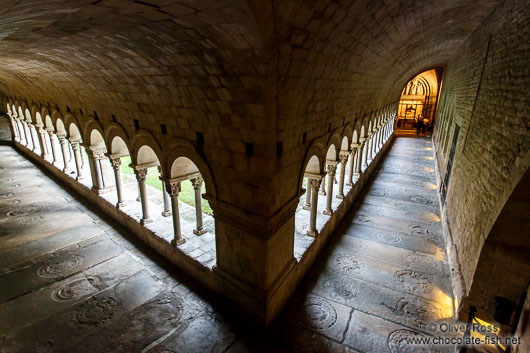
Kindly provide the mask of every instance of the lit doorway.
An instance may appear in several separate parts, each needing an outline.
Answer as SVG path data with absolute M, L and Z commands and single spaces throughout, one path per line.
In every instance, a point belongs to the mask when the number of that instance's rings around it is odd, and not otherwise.
M 437 108 L 440 88 L 442 80 L 443 68 L 436 68 L 422 72 L 409 81 L 403 90 L 400 100 L 395 129 L 398 131 L 413 133 L 420 135 L 430 134 L 432 130 Z

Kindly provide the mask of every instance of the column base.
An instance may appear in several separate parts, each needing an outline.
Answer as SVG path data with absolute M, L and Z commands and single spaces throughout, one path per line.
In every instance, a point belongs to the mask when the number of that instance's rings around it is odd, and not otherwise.
M 353 181 L 355 182 L 359 180 L 360 176 L 360 173 L 354 173 L 353 177 Z
M 311 206 L 312 205 L 305 205 L 301 208 L 304 210 L 310 210 Z
M 322 213 L 325 215 L 331 216 L 333 214 L 333 210 L 329 209 L 325 209 Z
M 123 209 L 126 205 L 127 204 L 123 201 L 122 202 L 118 202 L 116 205 L 116 208 L 119 209 Z
M 344 197 L 344 194 L 337 194 L 336 197 L 338 199 L 344 199 L 345 195 Z
M 137 202 L 141 202 L 141 197 L 137 197 L 136 200 Z
M 318 194 L 324 196 L 326 196 L 328 194 L 324 191 L 319 191 Z
M 311 237 L 316 237 L 318 234 L 318 230 L 314 229 L 316 230 L 313 230 L 309 229 L 306 234 Z
M 99 195 L 112 191 L 114 187 L 110 187 L 99 189 L 95 188 L 97 187 L 92 187 L 91 190 L 95 193 Z
M 202 227 L 201 229 L 194 229 L 193 232 L 195 235 L 200 236 L 206 233 L 207 231 L 206 229 Z
M 160 214 L 164 217 L 168 217 L 172 215 L 171 211 L 167 210 L 169 211 L 164 211 Z
M 352 181 L 348 181 L 346 182 L 346 186 L 353 186 L 353 179 Z
M 181 238 L 181 239 L 176 241 L 175 239 L 171 240 L 171 244 L 172 246 L 176 247 L 185 243 L 186 241 L 186 239 L 185 238 Z
M 142 218 L 140 221 L 140 224 L 143 225 L 148 224 L 153 222 L 152 218 L 145 218 L 147 219 Z
M 78 182 L 84 179 L 84 176 L 78 176 L 77 178 L 76 176 L 76 181 L 78 181 Z

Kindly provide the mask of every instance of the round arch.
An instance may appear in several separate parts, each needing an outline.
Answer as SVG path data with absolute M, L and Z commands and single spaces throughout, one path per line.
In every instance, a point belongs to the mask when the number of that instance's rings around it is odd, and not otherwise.
M 177 176 L 179 168 L 184 166 L 174 163 L 180 158 L 184 158 L 192 162 L 200 173 L 204 181 L 207 194 L 215 198 L 217 194 L 217 187 L 209 165 L 203 157 L 195 148 L 193 144 L 186 140 L 182 139 L 173 139 L 169 145 L 163 150 L 162 157 L 162 174 L 170 179 Z

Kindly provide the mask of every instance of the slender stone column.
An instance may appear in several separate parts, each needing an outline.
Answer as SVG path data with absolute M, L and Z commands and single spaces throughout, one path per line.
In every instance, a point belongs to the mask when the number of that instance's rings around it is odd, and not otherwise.
M 368 166 L 367 162 L 367 158 L 368 142 L 370 142 L 366 139 L 362 139 L 361 141 L 362 146 L 361 153 L 362 157 L 361 155 L 360 171 L 364 171 Z
M 323 212 L 323 214 L 332 216 L 331 215 L 333 214 L 332 205 L 333 183 L 336 171 L 337 162 L 328 162 L 327 167 L 328 184 L 327 187 L 328 188 L 327 192 L 326 207 Z
M 352 143 L 350 147 L 351 148 L 350 159 L 349 157 L 350 162 L 348 165 L 348 176 L 349 174 L 348 180 L 346 183 L 347 186 L 352 186 L 354 183 L 353 176 L 354 178 L 354 168 L 356 163 L 357 157 L 358 152 L 357 149 L 358 144 L 354 143 Z
M 11 135 L 12 141 L 16 141 L 16 132 L 15 132 L 12 120 L 10 113 L 7 113 Z
M 28 142 L 27 141 L 26 133 L 23 126 L 22 122 L 18 119 L 16 119 L 16 124 L 19 131 L 19 133 L 21 137 L 19 142 L 23 145 L 26 146 Z
M 327 196 L 326 195 L 325 187 L 326 185 L 326 180 L 327 179 L 323 178 L 320 184 L 320 189 L 318 193 L 319 193 L 319 195 Z
M 136 199 L 137 202 L 141 202 L 141 193 L 139 185 L 138 188 L 138 195 Z
M 169 192 L 171 200 L 174 232 L 174 239 L 170 242 L 175 247 L 182 244 L 186 242 L 186 239 L 182 235 L 180 225 L 180 219 L 178 201 L 178 195 L 181 190 L 181 181 L 174 181 L 168 180 L 164 182 L 166 183 L 166 188 Z
M 381 150 L 383 146 L 384 142 L 384 124 L 383 127 L 381 129 L 379 137 L 379 150 Z
M 13 141 L 19 141 L 19 139 L 18 128 L 17 130 L 15 119 L 8 113 L 9 120 L 10 122 L 10 126 L 12 134 L 12 137 Z
M 25 139 L 26 141 L 26 147 L 31 150 L 33 150 L 33 139 L 31 133 L 27 124 L 23 119 L 21 122 L 23 127 L 24 133 L 26 137 Z M 30 145 L 31 143 L 31 147 L 30 149 Z
M 313 179 L 308 179 L 310 184 L 309 187 L 311 190 L 311 202 L 310 217 L 309 228 L 307 232 L 307 235 L 314 237 L 318 236 L 318 231 L 316 227 L 317 212 L 318 204 L 318 195 L 319 195 L 318 191 L 321 185 L 322 179 L 315 179 L 311 178 Z
M 140 191 L 141 200 L 142 208 L 142 218 L 139 223 L 143 225 L 153 222 L 149 215 L 148 204 L 147 194 L 145 181 L 147 176 L 148 168 L 139 168 L 135 167 L 135 173 L 138 183 Z
M 78 141 L 74 141 L 73 143 L 72 141 L 72 148 L 74 152 L 74 156 L 77 173 L 77 175 L 76 180 L 79 181 L 83 179 L 84 177 L 82 169 L 82 162 L 81 160 L 82 158 L 80 150 L 80 144 Z
M 41 152 L 40 156 L 42 157 L 40 158 L 46 159 L 48 156 L 48 152 L 47 154 L 45 135 L 46 131 L 41 127 L 43 126 L 36 125 L 36 130 L 39 143 Z
M 373 132 L 370 141 L 371 139 L 371 160 L 375 159 L 375 158 L 377 154 L 377 130 Z
M 335 196 L 339 199 L 344 199 L 344 184 L 345 180 L 346 164 L 348 160 L 349 153 L 344 153 L 339 156 L 340 160 L 340 173 L 338 189 L 338 194 Z
M 311 208 L 311 189 L 312 191 L 311 182 L 311 178 L 307 177 L 306 188 L 306 192 L 305 203 L 302 208 L 305 210 L 310 210 Z
M 93 163 L 94 169 L 93 187 L 92 190 L 99 194 L 100 193 L 101 193 L 104 187 L 101 167 L 100 160 L 106 158 L 104 152 L 104 150 L 91 150 L 91 162 Z
M 18 123 L 18 119 L 14 118 L 13 117 L 13 122 L 16 132 L 18 139 L 16 140 L 20 143 L 22 143 L 23 136 L 22 135 L 19 124 Z
M 57 152 L 55 143 L 54 138 L 55 135 L 52 130 L 46 130 L 48 134 L 49 135 L 52 154 L 52 165 L 57 166 L 58 164 L 58 152 Z
M 70 167 L 68 153 L 69 146 L 68 145 L 69 141 L 67 140 L 65 136 L 58 136 L 59 141 L 61 146 L 63 158 L 64 165 L 63 172 L 65 173 L 69 173 L 70 171 Z
M 372 139 L 373 133 L 369 133 L 367 138 L 366 145 L 366 164 L 369 165 L 372 159 L 371 157 L 372 155 L 372 145 L 373 137 Z
M 37 149 L 38 142 L 38 138 L 35 136 L 37 133 L 35 129 L 35 125 L 31 124 L 33 123 L 28 123 L 28 127 L 29 133 L 31 136 L 31 142 L 33 146 L 33 151 L 34 153 Z M 40 148 L 40 145 L 39 146 Z
M 195 196 L 196 223 L 196 229 L 193 230 L 193 233 L 199 236 L 207 232 L 203 225 L 202 203 L 201 202 L 201 189 L 203 181 L 202 177 L 198 177 L 191 179 L 193 185 Z
M 117 194 L 118 202 L 117 200 L 116 208 L 121 209 L 125 206 L 125 202 L 123 196 L 122 183 L 123 185 L 121 170 L 121 158 L 118 157 L 112 158 L 109 157 L 111 162 L 114 173 L 115 178 L 115 182 Z
M 165 184 L 166 183 L 162 182 L 163 206 L 163 210 L 160 214 L 164 217 L 167 217 L 171 215 L 170 202 L 169 194 L 167 193 Z M 164 180 L 162 178 L 162 168 L 158 165 L 158 170 L 160 174 L 160 180 Z

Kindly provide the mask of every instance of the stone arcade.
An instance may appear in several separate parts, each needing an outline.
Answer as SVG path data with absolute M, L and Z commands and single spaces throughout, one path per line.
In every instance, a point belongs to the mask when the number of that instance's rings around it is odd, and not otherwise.
M 427 329 L 442 322 L 466 323 L 471 311 L 481 323 L 500 326 L 499 336 L 522 337 L 512 351 L 530 351 L 528 290 L 530 285 L 530 125 L 529 110 L 530 2 L 513 0 L 400 2 L 370 1 L 170 0 L 22 1 L 4 3 L 0 9 L 0 89 L 2 141 L 0 156 L 0 352 L 50 351 L 227 352 L 263 351 L 270 352 L 403 352 L 416 350 L 407 340 L 440 334 Z M 455 347 L 430 345 L 422 351 L 451 352 Z M 425 120 L 425 132 L 415 127 Z

